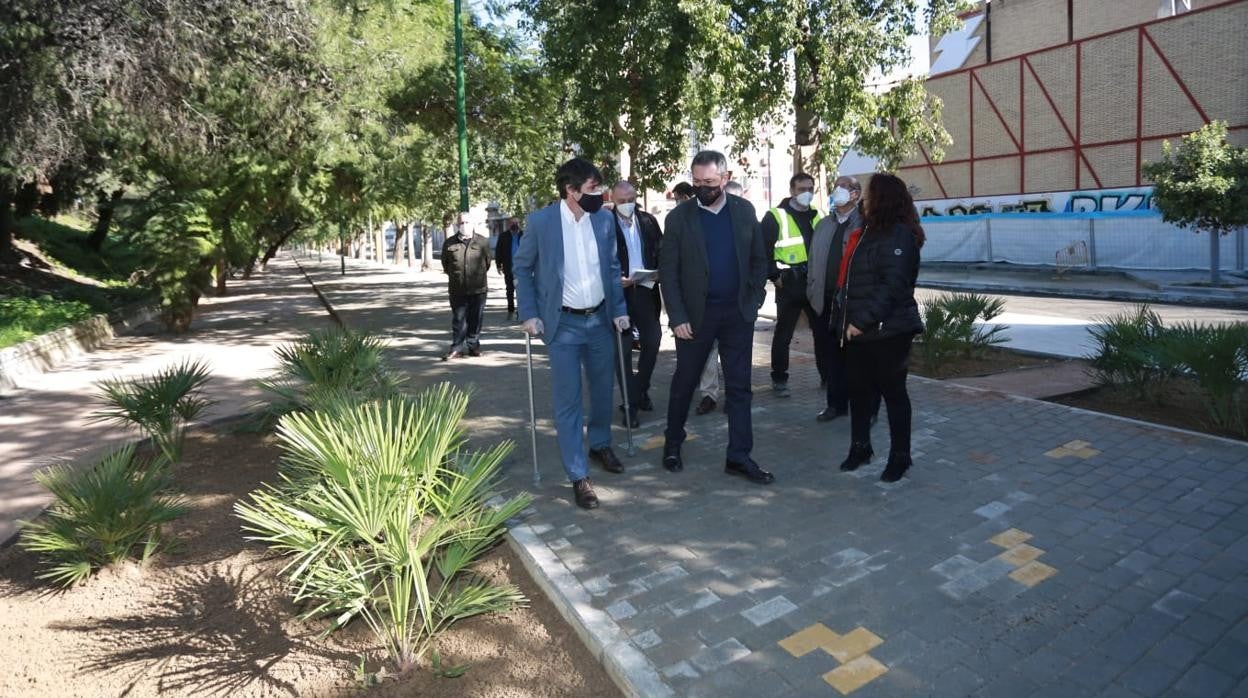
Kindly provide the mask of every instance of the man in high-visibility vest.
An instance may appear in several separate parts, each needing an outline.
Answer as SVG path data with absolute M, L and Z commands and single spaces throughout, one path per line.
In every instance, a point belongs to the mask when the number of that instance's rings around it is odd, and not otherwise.
M 814 228 L 822 216 L 812 206 L 815 184 L 813 177 L 804 173 L 797 173 L 790 179 L 790 195 L 763 216 L 761 227 L 767 245 L 770 262 L 769 276 L 776 289 L 776 318 L 771 355 L 771 377 L 775 394 L 779 397 L 789 397 L 788 377 L 790 346 L 799 317 L 804 313 L 813 328 L 817 322 L 817 316 L 806 297 L 806 288 L 809 250 Z M 814 347 L 822 386 L 827 379 L 821 352 Z M 822 333 L 814 332 L 816 340 L 822 340 Z

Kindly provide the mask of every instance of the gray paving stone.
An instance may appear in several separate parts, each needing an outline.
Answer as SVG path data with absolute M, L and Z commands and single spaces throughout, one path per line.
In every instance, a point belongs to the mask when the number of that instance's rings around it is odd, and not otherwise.
M 1152 605 L 1153 609 L 1172 617 L 1181 620 L 1185 619 L 1203 605 L 1204 600 L 1186 592 L 1177 589 L 1171 591 Z
M 657 646 L 662 643 L 662 638 L 653 630 L 647 630 L 634 635 L 629 639 L 640 649 L 647 650 Z
M 691 661 L 696 668 L 704 673 L 715 671 L 726 665 L 738 660 L 750 654 L 750 650 L 733 637 L 714 646 L 706 648 L 694 656 Z
M 1015 570 L 1014 566 L 1003 560 L 993 558 L 978 565 L 972 570 L 955 579 L 946 582 L 939 587 L 941 591 L 952 598 L 960 601 L 977 592 L 984 590 L 995 582 L 1006 577 L 1011 572 Z
M 948 580 L 955 579 L 972 570 L 979 564 L 976 561 L 962 555 L 958 554 L 941 562 L 929 569 Z
M 609 606 L 604 610 L 615 620 L 622 620 L 634 617 L 637 613 L 637 609 L 630 604 L 626 599 L 615 603 Z
M 778 596 L 742 612 L 743 616 L 756 626 L 761 626 L 771 622 L 797 609 L 796 605 L 783 596 Z
M 719 597 L 709 590 L 703 590 L 685 596 L 667 603 L 666 607 L 673 617 L 679 618 L 690 613 L 707 607 L 720 601 Z
M 1120 560 L 1116 564 L 1121 567 L 1131 570 L 1141 575 L 1162 560 L 1158 557 L 1142 550 L 1136 550 Z
M 668 678 L 684 678 L 695 679 L 701 676 L 688 661 L 680 661 L 675 664 L 662 668 L 663 675 Z
M 1160 662 L 1146 660 L 1138 663 L 1122 674 L 1120 681 L 1125 687 L 1135 691 L 1143 696 L 1164 696 L 1170 689 L 1171 684 L 1181 677 L 1184 671 Z
M 1203 663 L 1194 666 L 1185 673 L 1175 685 L 1175 689 L 1194 696 L 1215 696 L 1230 695 L 1235 682 L 1233 678 L 1215 668 Z

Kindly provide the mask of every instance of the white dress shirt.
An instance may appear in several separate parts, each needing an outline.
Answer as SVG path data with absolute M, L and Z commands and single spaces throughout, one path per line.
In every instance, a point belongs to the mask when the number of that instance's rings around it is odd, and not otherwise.
M 562 229 L 562 240 L 564 253 L 562 305 L 574 309 L 596 308 L 605 299 L 599 259 L 599 251 L 590 215 L 584 212 L 578 222 L 565 201 L 560 201 Z
M 625 270 L 626 276 L 631 277 L 637 270 L 645 268 L 644 262 L 643 245 L 638 223 L 635 214 L 633 219 L 626 219 L 617 215 L 617 219 L 624 236 L 628 253 L 628 263 L 629 268 Z M 653 288 L 655 281 L 651 280 L 638 285 L 648 288 Z

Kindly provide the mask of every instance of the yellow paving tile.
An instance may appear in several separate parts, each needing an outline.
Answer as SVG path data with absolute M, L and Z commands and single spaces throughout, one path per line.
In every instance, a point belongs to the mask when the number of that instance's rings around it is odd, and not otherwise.
M 1045 451 L 1045 456 L 1056 459 L 1067 457 L 1073 455 L 1072 451 L 1065 447 L 1059 447 L 1046 452 Z
M 863 627 L 859 626 L 846 635 L 838 637 L 833 641 L 822 645 L 823 649 L 843 664 L 861 656 L 882 643 L 882 639 Z
M 1075 456 L 1085 460 L 1100 454 L 1102 452 L 1096 449 L 1084 447 L 1070 452 Z
M 1021 567 L 1031 562 L 1041 556 L 1045 551 L 1025 543 L 1013 547 L 997 556 L 999 558 L 1016 567 Z
M 1057 574 L 1057 569 L 1038 561 L 1032 561 L 1010 573 L 1010 577 L 1030 588 L 1049 578 Z
M 1064 447 L 1072 451 L 1077 451 L 1085 448 L 1091 445 L 1091 443 L 1083 440 L 1074 440 L 1064 445 Z
M 782 640 L 778 644 L 792 655 L 796 657 L 800 657 L 839 638 L 836 633 L 820 623 L 816 623 Z
M 888 668 L 880 662 L 868 655 L 863 655 L 823 675 L 824 680 L 839 691 L 843 695 L 848 695 L 887 672 Z
M 1015 528 L 1011 528 L 989 539 L 989 542 L 1006 549 L 1012 548 L 1029 540 L 1033 537 L 1033 535 Z

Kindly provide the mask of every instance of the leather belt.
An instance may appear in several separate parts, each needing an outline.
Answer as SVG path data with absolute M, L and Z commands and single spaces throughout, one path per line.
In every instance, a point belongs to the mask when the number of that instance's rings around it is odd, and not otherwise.
M 605 303 L 605 299 L 596 306 L 592 308 L 581 309 L 568 307 L 569 306 L 561 306 L 561 312 L 577 315 L 586 316 L 592 315 L 602 309 Z

